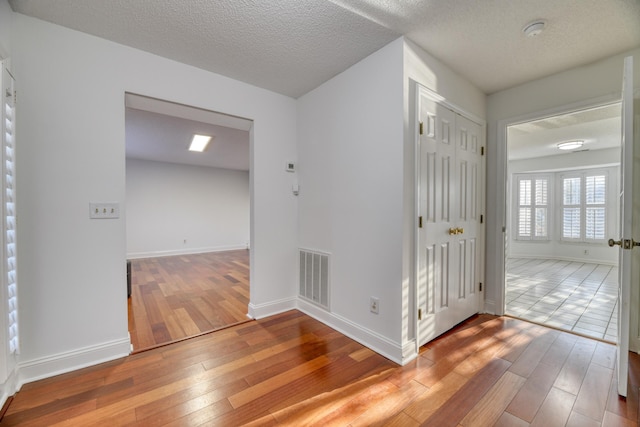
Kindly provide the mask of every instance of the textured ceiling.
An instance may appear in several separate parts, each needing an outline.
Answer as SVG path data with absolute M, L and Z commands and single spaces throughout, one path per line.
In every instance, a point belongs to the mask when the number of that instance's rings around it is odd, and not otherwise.
M 487 94 L 640 46 L 640 0 L 280 0 L 9 0 L 15 11 L 153 53 L 293 97 L 299 97 L 400 36 L 405 35 L 468 79 Z M 530 21 L 541 18 L 547 21 L 546 31 L 534 38 L 525 38 L 521 29 Z
M 157 113 L 126 107 L 125 116 L 126 157 L 173 163 L 249 171 L 250 137 L 248 131 L 229 128 L 208 123 L 193 121 Z M 188 146 L 194 133 L 213 136 L 205 152 L 200 153 L 188 151 Z
M 621 105 L 617 103 L 608 106 L 580 111 L 514 125 L 508 127 L 508 146 L 509 160 L 519 160 L 528 158 L 543 157 L 558 155 L 569 155 L 573 152 L 586 150 L 590 151 L 620 147 L 621 135 Z M 583 140 L 585 145 L 579 150 L 569 152 L 558 150 L 556 144 L 571 140 Z
M 472 82 L 487 94 L 594 61 L 640 46 L 640 0 L 257 0 L 9 0 L 14 11 L 130 46 L 293 97 L 300 97 L 403 34 Z M 158 109 L 139 99 L 142 104 L 128 105 L 127 114 L 127 156 L 157 160 L 247 170 L 249 155 L 248 130 L 252 123 L 218 116 L 212 112 L 187 111 L 188 107 L 167 104 Z M 556 142 L 579 137 L 586 139 L 588 150 L 614 145 L 619 136 L 619 117 L 593 117 L 594 112 L 531 123 L 510 128 L 510 158 L 520 158 L 554 154 Z M 194 130 L 205 126 L 215 136 L 211 150 L 200 157 L 185 151 L 186 144 Z M 539 18 L 546 21 L 545 32 L 534 38 L 525 37 L 522 31 L 526 24 Z M 241 130 L 227 129 L 219 125 L 243 128 L 246 141 L 229 144 Z

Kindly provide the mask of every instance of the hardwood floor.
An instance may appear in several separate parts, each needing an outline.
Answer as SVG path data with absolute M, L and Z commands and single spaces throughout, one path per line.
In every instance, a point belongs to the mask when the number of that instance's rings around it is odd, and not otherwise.
M 640 357 L 630 353 L 629 398 L 617 398 L 614 368 L 615 349 L 612 345 L 514 319 L 484 315 L 475 316 L 422 348 L 417 359 L 401 367 L 298 311 L 290 311 L 100 365 L 25 385 L 15 397 L 2 421 L 2 425 L 49 426 L 201 426 L 278 425 L 367 426 L 376 425 L 399 426 L 637 426 L 640 377 Z
M 249 301 L 249 250 L 244 250 L 131 260 L 132 294 L 129 300 L 129 330 L 134 351 L 143 350 L 201 334 L 246 321 Z

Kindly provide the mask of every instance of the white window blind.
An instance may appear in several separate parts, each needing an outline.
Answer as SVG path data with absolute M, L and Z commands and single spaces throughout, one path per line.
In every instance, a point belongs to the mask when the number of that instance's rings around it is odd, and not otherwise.
M 549 220 L 548 216 L 550 195 L 549 196 L 550 182 L 549 177 L 525 174 L 517 176 L 516 185 L 517 197 L 516 238 L 520 240 L 545 239 L 549 239 Z
M 2 228 L 4 233 L 4 278 L 3 283 L 6 287 L 7 305 L 7 322 L 9 351 L 16 354 L 19 350 L 18 327 L 17 281 L 16 232 L 15 189 L 15 103 L 14 80 L 7 70 L 3 67 L 2 81 L 3 85 L 3 144 L 4 148 L 3 159 L 3 184 L 4 190 L 2 194 L 4 223 Z
M 569 177 L 567 178 L 563 178 L 562 183 L 563 198 L 562 217 L 563 224 L 562 229 L 562 237 L 565 239 L 579 239 L 581 235 L 581 177 Z
M 563 176 L 561 181 L 562 191 L 562 240 L 587 241 L 601 241 L 605 240 L 607 221 L 606 209 L 607 193 L 607 174 L 602 172 L 585 172 L 570 176 Z

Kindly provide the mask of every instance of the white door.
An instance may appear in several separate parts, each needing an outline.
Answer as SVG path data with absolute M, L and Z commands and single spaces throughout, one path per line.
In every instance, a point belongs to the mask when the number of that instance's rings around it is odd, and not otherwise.
M 418 255 L 418 344 L 422 345 L 479 311 L 480 245 L 478 241 L 482 185 L 481 156 L 482 127 L 434 101 L 421 87 L 418 92 L 419 99 L 418 114 L 422 129 L 419 140 L 419 173 L 418 190 L 419 194 Z
M 624 63 L 623 85 L 622 92 L 622 130 L 621 153 L 620 220 L 620 240 L 609 239 L 609 246 L 619 245 L 619 275 L 618 298 L 618 328 L 616 353 L 618 385 L 618 394 L 627 397 L 628 358 L 629 344 L 629 323 L 630 309 L 629 305 L 631 281 L 631 250 L 640 243 L 634 241 L 632 236 L 633 192 L 632 186 L 633 178 L 633 150 L 634 146 L 633 133 L 633 57 L 626 57 Z

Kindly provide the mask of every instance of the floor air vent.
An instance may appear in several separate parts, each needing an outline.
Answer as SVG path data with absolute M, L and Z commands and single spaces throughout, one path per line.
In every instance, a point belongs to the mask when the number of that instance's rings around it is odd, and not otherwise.
M 329 255 L 324 253 L 300 249 L 300 276 L 299 295 L 304 298 L 328 310 L 329 308 Z

